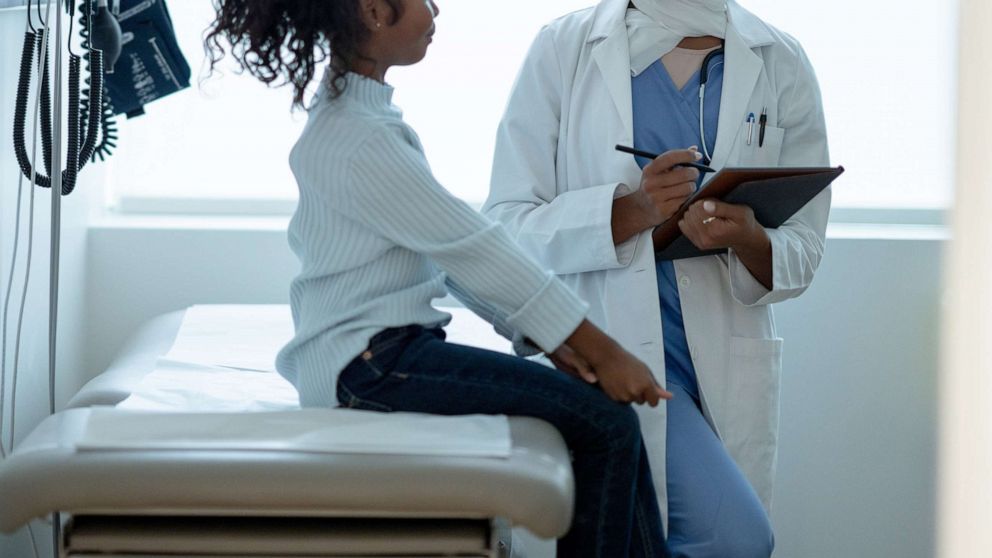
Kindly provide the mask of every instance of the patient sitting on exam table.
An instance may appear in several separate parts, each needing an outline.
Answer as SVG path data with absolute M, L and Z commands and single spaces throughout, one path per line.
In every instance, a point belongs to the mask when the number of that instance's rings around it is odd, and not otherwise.
M 628 403 L 656 405 L 672 396 L 656 384 L 648 368 L 585 319 L 588 306 L 553 276 L 522 253 L 502 229 L 447 192 L 433 177 L 416 134 L 403 120 L 384 77 L 389 67 L 419 63 L 433 39 L 438 6 L 422 0 L 343 0 L 331 2 L 248 0 L 217 0 L 217 17 L 206 38 L 213 66 L 225 55 L 224 41 L 241 67 L 268 85 L 282 77 L 294 87 L 294 106 L 303 107 L 305 90 L 323 61 L 329 61 L 318 91 L 308 108 L 309 120 L 289 159 L 299 186 L 300 202 L 289 228 L 289 241 L 303 266 L 290 291 L 296 337 L 278 354 L 277 369 L 297 387 L 302 405 L 445 414 L 506 414 L 540 418 L 557 427 L 573 453 L 576 497 L 573 527 L 558 543 L 558 556 L 661 556 L 664 551 L 661 518 L 636 415 Z M 511 356 L 445 342 L 444 329 L 451 316 L 432 307 L 431 300 L 446 296 L 446 282 L 504 335 L 539 347 L 551 356 L 559 370 Z

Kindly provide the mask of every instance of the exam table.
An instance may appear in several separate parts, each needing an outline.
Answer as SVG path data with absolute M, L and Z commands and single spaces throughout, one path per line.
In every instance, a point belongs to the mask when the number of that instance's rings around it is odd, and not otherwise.
M 64 520 L 62 556 L 181 556 L 432 557 L 451 556 L 495 558 L 512 555 L 511 527 L 522 527 L 543 538 L 562 537 L 571 523 L 573 483 L 568 452 L 557 430 L 540 420 L 518 417 L 506 418 L 506 455 L 459 454 L 459 445 L 453 442 L 450 455 L 401 450 L 368 453 L 321 448 L 312 434 L 347 419 L 361 426 L 361 412 L 341 409 L 267 409 L 263 412 L 202 415 L 203 409 L 143 410 L 124 407 L 142 391 L 175 341 L 185 314 L 179 311 L 158 317 L 139 328 L 107 371 L 83 387 L 64 411 L 44 420 L 0 467 L 0 531 L 9 532 L 51 512 L 61 512 Z M 420 427 L 418 421 L 460 421 L 454 418 L 395 413 L 388 417 L 375 413 L 369 419 L 403 421 L 407 427 L 444 433 L 445 427 Z M 259 426 L 275 422 L 293 440 L 309 440 L 309 446 L 252 439 Z M 477 335 L 481 327 L 467 311 L 456 309 L 451 334 L 459 338 L 459 324 L 470 324 L 468 337 Z M 155 426 L 193 433 L 178 445 L 157 434 Z M 125 443 L 127 427 L 145 433 L 141 421 L 153 426 L 148 436 Z M 200 421 L 208 419 L 207 432 L 222 432 L 228 437 L 195 436 Z M 471 437 L 472 418 L 465 418 L 460 435 Z M 276 377 L 256 371 L 253 378 L 271 381 Z M 94 433 L 103 435 L 103 445 L 93 443 Z M 213 365 L 212 372 L 235 373 Z M 251 312 L 253 307 L 238 307 L 239 312 Z M 497 421 L 497 417 L 477 417 L 484 421 Z

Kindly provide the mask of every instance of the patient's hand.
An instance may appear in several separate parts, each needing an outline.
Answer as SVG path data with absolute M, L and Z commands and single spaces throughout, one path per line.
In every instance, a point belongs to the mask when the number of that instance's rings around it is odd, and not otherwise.
M 604 391 L 612 400 L 625 403 L 647 404 L 655 408 L 662 400 L 669 400 L 673 398 L 673 394 L 662 388 L 657 384 L 649 368 L 641 361 L 621 348 L 613 358 L 597 364 L 594 369 Z
M 556 368 L 590 384 L 595 384 L 598 380 L 592 368 L 585 359 L 580 356 L 565 343 L 554 352 L 547 355 Z
M 659 386 L 655 381 L 650 369 L 641 361 L 625 350 L 615 341 L 586 319 L 566 341 L 568 347 L 572 348 L 592 369 L 605 394 L 615 401 L 623 403 L 649 404 L 653 407 L 657 406 L 661 400 L 669 400 L 674 396 Z

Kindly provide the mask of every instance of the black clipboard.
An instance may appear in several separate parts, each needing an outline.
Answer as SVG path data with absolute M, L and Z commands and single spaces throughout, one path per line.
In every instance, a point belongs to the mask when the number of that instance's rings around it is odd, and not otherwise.
M 703 251 L 697 248 L 681 233 L 678 223 L 692 204 L 701 199 L 718 199 L 727 203 L 748 205 L 754 210 L 757 221 L 766 228 L 778 228 L 845 172 L 843 167 L 824 167 L 820 168 L 724 168 L 684 204 L 674 216 L 657 227 L 653 233 L 656 260 L 676 260 L 725 253 L 726 250 Z

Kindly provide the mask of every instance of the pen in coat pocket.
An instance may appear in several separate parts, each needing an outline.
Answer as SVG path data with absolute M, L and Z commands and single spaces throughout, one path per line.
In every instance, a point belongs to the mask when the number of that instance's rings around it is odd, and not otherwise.
M 767 108 L 763 108 L 759 120 L 759 148 L 763 147 L 767 122 Z

